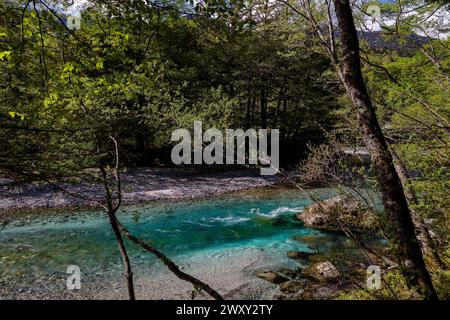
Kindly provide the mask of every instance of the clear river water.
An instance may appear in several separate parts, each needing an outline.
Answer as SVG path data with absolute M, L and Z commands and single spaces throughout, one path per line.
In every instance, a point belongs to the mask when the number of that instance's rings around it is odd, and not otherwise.
M 190 267 L 198 269 L 200 260 L 203 272 L 209 272 L 208 266 L 220 275 L 224 265 L 229 265 L 228 271 L 239 272 L 246 268 L 252 270 L 288 267 L 297 268 L 299 263 L 287 258 L 286 252 L 290 250 L 310 252 L 314 250 L 327 250 L 327 246 L 333 247 L 335 242 L 324 242 L 323 247 L 313 249 L 306 243 L 293 239 L 298 236 L 331 237 L 328 234 L 305 227 L 294 216 L 311 202 L 301 191 L 284 188 L 269 188 L 262 190 L 254 190 L 208 200 L 192 201 L 184 201 L 173 203 L 156 203 L 143 206 L 127 206 L 117 216 L 133 233 L 151 243 L 189 271 Z M 49 274 L 65 272 L 68 265 L 79 265 L 84 274 L 100 274 L 107 271 L 121 270 L 120 255 L 105 214 L 95 211 L 35 214 L 4 224 L 0 229 L 0 274 L 16 275 L 31 274 L 36 277 Z M 137 271 L 164 271 L 164 266 L 153 257 L 130 242 L 126 242 L 133 265 Z M 334 189 L 325 189 L 311 190 L 321 198 L 327 198 L 336 194 Z M 341 237 L 334 235 L 336 241 Z

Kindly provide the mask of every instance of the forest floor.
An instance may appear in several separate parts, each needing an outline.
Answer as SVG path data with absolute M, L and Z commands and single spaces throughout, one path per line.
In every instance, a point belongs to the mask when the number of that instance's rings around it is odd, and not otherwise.
M 228 170 L 185 168 L 133 168 L 126 171 L 122 176 L 124 194 L 123 199 L 123 204 L 137 204 L 160 200 L 173 200 L 200 199 L 212 196 L 258 187 L 263 187 L 282 182 L 282 178 L 278 176 L 261 176 L 259 169 L 236 169 Z M 94 207 L 102 200 L 103 194 L 102 186 L 84 183 L 53 185 L 48 184 L 36 185 L 29 185 L 13 188 L 8 187 L 11 181 L 4 179 L 0 179 L 0 211 L 10 211 L 36 209 L 56 209 Z

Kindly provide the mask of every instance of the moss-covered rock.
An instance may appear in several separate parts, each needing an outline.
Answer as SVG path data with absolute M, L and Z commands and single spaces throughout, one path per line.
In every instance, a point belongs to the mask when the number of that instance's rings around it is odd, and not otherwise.
M 379 220 L 376 213 L 370 208 L 353 198 L 349 197 L 345 198 L 339 196 L 314 203 L 307 207 L 299 214 L 296 216 L 307 226 L 313 228 L 332 231 L 342 231 L 344 226 L 355 231 L 376 231 Z
M 340 276 L 340 274 L 337 268 L 329 261 L 324 261 L 326 262 L 320 262 L 313 265 L 304 271 L 305 274 L 310 276 L 320 281 L 324 282 L 328 282 L 337 280 Z

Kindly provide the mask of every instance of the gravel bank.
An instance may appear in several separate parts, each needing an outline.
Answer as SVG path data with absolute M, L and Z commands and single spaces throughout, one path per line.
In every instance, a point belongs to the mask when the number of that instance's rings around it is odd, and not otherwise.
M 175 200 L 205 198 L 210 196 L 228 193 L 241 190 L 272 185 L 281 182 L 281 178 L 277 176 L 261 176 L 259 170 L 253 169 L 223 171 L 213 170 L 177 168 L 134 168 L 126 171 L 122 177 L 125 191 L 123 200 L 124 204 L 136 204 L 160 200 Z M 84 184 L 71 185 L 65 184 L 58 187 L 50 185 L 28 185 L 12 189 L 7 188 L 8 181 L 4 180 L 0 182 L 0 211 L 6 211 L 32 209 L 55 209 L 89 207 L 96 206 L 97 202 L 102 199 L 103 191 L 101 186 Z M 70 194 L 82 195 L 80 197 L 70 196 Z M 63 192 L 61 188 L 69 192 Z

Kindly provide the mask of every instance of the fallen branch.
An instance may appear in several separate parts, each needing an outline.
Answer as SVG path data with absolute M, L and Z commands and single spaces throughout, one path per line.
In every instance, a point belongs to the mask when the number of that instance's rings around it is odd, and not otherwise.
M 147 251 L 153 254 L 166 265 L 168 269 L 172 272 L 180 279 L 189 282 L 194 285 L 195 288 L 200 288 L 206 292 L 212 297 L 217 300 L 224 300 L 222 296 L 218 292 L 213 289 L 207 284 L 196 278 L 180 270 L 178 266 L 175 263 L 162 253 L 139 238 L 135 237 L 128 229 L 119 222 L 116 217 L 117 223 L 120 229 L 125 236 L 134 243 L 139 245 Z

